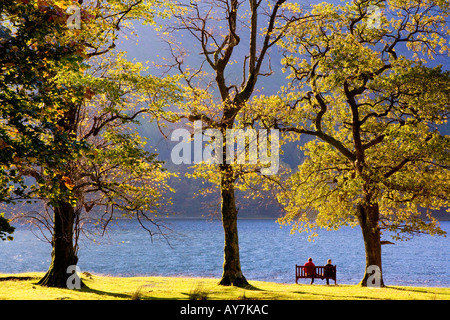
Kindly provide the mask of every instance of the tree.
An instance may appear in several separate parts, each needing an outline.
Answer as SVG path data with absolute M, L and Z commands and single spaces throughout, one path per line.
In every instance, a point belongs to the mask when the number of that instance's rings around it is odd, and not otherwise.
M 73 42 L 58 39 L 59 43 L 55 45 L 53 36 L 62 34 L 66 28 L 63 12 L 53 7 L 46 5 L 44 1 L 4 1 L 0 1 L 0 19 L 2 23 L 0 30 L 0 202 L 9 202 L 27 197 L 27 186 L 19 172 L 23 163 L 55 167 L 55 163 L 63 159 L 67 159 L 84 147 L 82 142 L 71 140 L 66 133 L 59 130 L 57 123 L 61 113 L 65 110 L 62 104 L 62 96 L 68 94 L 64 88 L 56 85 L 54 81 L 55 73 L 62 69 L 69 69 L 77 66 L 80 59 L 79 48 Z M 66 143 L 71 145 L 71 153 L 64 152 Z
M 449 31 L 445 21 L 450 9 L 446 1 L 355 1 L 345 6 L 322 4 L 313 7 L 312 12 L 317 18 L 312 21 L 301 21 L 291 26 L 282 45 L 285 57 L 283 61 L 292 82 L 275 100 L 261 99 L 271 106 L 270 112 L 279 114 L 275 122 L 278 128 L 295 139 L 302 135 L 308 135 L 314 138 L 303 146 L 306 158 L 280 189 L 279 200 L 286 212 L 279 223 L 292 225 L 300 231 L 322 227 L 335 230 L 344 225 L 360 225 L 365 245 L 366 271 L 360 285 L 369 286 L 373 270 L 379 270 L 379 285 L 384 286 L 382 275 L 381 235 L 389 235 L 396 239 L 406 239 L 415 233 L 444 234 L 432 214 L 433 210 L 448 209 L 450 189 L 450 137 L 443 134 L 450 112 L 450 73 L 439 66 L 427 66 L 428 62 L 441 55 L 448 56 L 447 37 Z M 378 26 L 374 28 L 370 23 L 374 19 L 370 9 L 374 6 L 385 13 L 377 16 Z
M 14 232 L 15 228 L 10 225 L 8 220 L 4 218 L 4 213 L 0 213 L 0 239 L 3 240 L 13 240 L 13 237 L 6 234 L 11 234 Z
M 170 71 L 176 71 L 182 76 L 185 99 L 179 106 L 180 119 L 186 119 L 190 122 L 201 121 L 204 128 L 195 129 L 197 134 L 213 134 L 216 139 L 207 144 L 216 151 L 208 165 L 206 161 L 198 165 L 194 176 L 203 178 L 211 183 L 219 190 L 221 202 L 220 209 L 225 239 L 223 273 L 219 284 L 240 286 L 249 284 L 241 271 L 237 223 L 238 211 L 235 192 L 238 185 L 247 174 L 259 174 L 264 165 L 260 162 L 253 165 L 243 165 L 235 162 L 227 152 L 227 148 L 234 148 L 234 140 L 229 141 L 226 130 L 251 128 L 255 120 L 254 115 L 245 108 L 258 89 L 257 82 L 260 77 L 272 74 L 269 51 L 282 37 L 285 29 L 293 20 L 282 16 L 284 0 L 274 1 L 262 1 L 212 0 L 210 1 L 192 1 L 188 4 L 178 3 L 173 11 L 170 26 L 163 30 L 166 35 L 172 36 L 167 41 L 170 47 L 173 59 L 167 63 Z M 200 51 L 200 57 L 187 57 L 189 48 Z M 176 38 L 176 34 L 185 36 L 189 42 L 183 42 L 180 37 Z M 236 70 L 243 70 L 242 76 L 236 76 Z M 245 151 L 250 144 L 247 138 Z M 193 64 L 188 63 L 187 59 L 192 59 Z M 219 135 L 223 140 L 218 139 Z
M 144 143 L 140 137 L 132 131 L 140 116 L 156 117 L 170 100 L 176 99 L 171 79 L 160 79 L 145 74 L 146 70 L 142 64 L 128 62 L 123 53 L 114 51 L 119 29 L 130 26 L 130 20 L 143 15 L 149 22 L 155 8 L 149 8 L 154 3 L 97 1 L 80 8 L 82 20 L 81 28 L 74 30 L 65 29 L 59 36 L 63 39 L 69 39 L 77 45 L 82 59 L 77 61 L 77 68 L 61 68 L 54 76 L 53 81 L 57 87 L 67 88 L 66 92 L 73 94 L 61 96 L 63 108 L 56 124 L 59 130 L 74 141 L 82 141 L 86 148 L 74 154 L 70 144 L 64 145 L 64 152 L 71 155 L 71 159 L 57 158 L 54 166 L 21 166 L 20 175 L 34 177 L 37 186 L 31 186 L 32 196 L 45 202 L 45 210 L 24 217 L 43 222 L 52 235 L 52 259 L 49 269 L 38 284 L 54 287 L 66 287 L 68 278 L 67 269 L 78 263 L 77 242 L 83 224 L 87 219 L 94 220 L 94 214 L 100 217 L 104 227 L 118 214 L 135 216 L 151 234 L 161 231 L 153 216 L 161 203 L 170 203 L 163 193 L 169 189 L 165 182 L 168 176 L 155 154 L 151 154 L 143 149 Z M 53 3 L 63 13 L 67 2 Z M 155 226 L 156 231 L 145 225 L 143 218 Z

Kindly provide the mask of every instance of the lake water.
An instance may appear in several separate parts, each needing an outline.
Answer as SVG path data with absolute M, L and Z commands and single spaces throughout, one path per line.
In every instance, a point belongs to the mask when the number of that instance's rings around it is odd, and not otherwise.
M 193 219 L 168 220 L 174 233 L 170 237 L 170 245 L 160 239 L 151 240 L 147 232 L 140 227 L 138 222 L 129 220 L 121 221 L 111 229 L 107 236 L 95 242 L 83 240 L 80 245 L 78 265 L 82 272 L 86 271 L 99 274 L 123 276 L 167 276 L 220 277 L 222 272 L 223 254 L 223 231 L 220 221 Z M 356 284 L 361 280 L 364 270 L 365 258 L 363 241 L 359 227 L 342 229 L 337 231 L 319 231 L 319 237 L 313 242 L 308 242 L 306 234 L 297 234 L 291 235 L 288 228 L 281 228 L 274 220 L 238 220 L 241 255 L 241 266 L 246 279 L 290 283 L 295 283 L 295 264 L 302 264 L 311 256 L 316 265 L 324 265 L 329 257 L 337 267 L 337 282 L 343 284 Z M 409 241 L 383 246 L 383 274 L 386 285 L 434 286 L 450 287 L 450 258 L 448 238 L 420 235 Z M 51 245 L 38 239 L 26 227 L 16 226 L 15 239 L 9 242 L 0 241 L 0 273 L 16 273 L 38 271 L 46 271 L 50 263 Z M 441 222 L 442 228 L 450 234 L 450 221 Z M 307 279 L 303 279 L 302 283 L 308 283 Z M 316 283 L 326 283 L 318 279 Z

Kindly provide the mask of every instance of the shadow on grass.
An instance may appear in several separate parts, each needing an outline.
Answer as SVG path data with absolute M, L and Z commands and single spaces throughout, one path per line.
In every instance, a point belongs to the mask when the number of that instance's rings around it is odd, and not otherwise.
M 415 288 L 397 287 L 388 286 L 384 287 L 392 290 L 395 290 L 409 292 L 414 292 L 428 294 L 437 294 L 436 292 L 430 291 L 426 289 L 428 288 Z M 446 295 L 450 296 L 450 293 L 439 292 L 438 294 L 440 295 Z M 429 288 L 432 289 L 432 287 Z
M 79 292 L 86 293 L 91 293 L 102 296 L 107 296 L 117 298 L 126 299 L 130 299 L 131 295 L 130 294 L 126 294 L 111 292 L 104 291 L 91 288 L 85 283 L 90 281 L 88 280 L 92 280 L 92 277 L 87 279 L 82 279 L 81 283 L 81 287 L 80 289 L 76 289 L 60 288 L 58 289 L 66 289 L 70 291 L 74 290 Z M 27 278 L 34 279 L 40 279 L 38 278 L 29 277 Z M 37 282 L 33 284 L 39 286 Z
M 357 299 L 366 300 L 384 300 L 383 298 L 371 297 L 367 296 L 347 295 L 339 295 L 339 296 L 331 294 L 318 293 L 306 291 L 294 291 L 292 292 L 296 294 L 308 296 L 308 295 L 313 296 L 318 296 L 322 298 L 320 299 L 340 300 L 348 300 L 346 299 L 355 300 L 359 300 Z
M 0 277 L 0 281 L 26 281 L 35 279 L 39 279 L 35 277 L 25 276 L 8 276 L 6 277 Z
M 74 289 L 77 291 L 85 293 L 91 293 L 96 294 L 102 296 L 106 296 L 125 299 L 129 299 L 131 298 L 131 294 L 125 294 L 110 292 L 89 288 L 83 280 L 82 284 L 80 289 Z M 3 276 L 5 277 L 0 277 L 0 282 L 7 281 L 26 281 L 33 280 L 37 281 L 32 283 L 34 289 L 34 286 L 40 286 L 38 283 L 40 277 L 30 276 Z M 62 300 L 67 299 L 71 299 L 67 297 L 62 297 L 58 299 Z M 65 288 L 58 288 L 61 289 L 66 289 L 72 291 L 72 290 Z
M 80 289 L 81 292 L 89 293 L 92 293 L 103 296 L 107 296 L 112 297 L 124 299 L 130 299 L 132 295 L 128 294 L 117 293 L 111 292 L 103 291 L 95 289 L 90 288 L 86 286 Z
M 104 291 L 96 289 L 90 288 L 88 285 L 89 282 L 93 280 L 93 278 L 91 274 L 87 273 L 83 273 L 83 274 L 86 278 L 82 280 L 82 284 L 81 289 L 79 289 L 80 292 L 91 293 L 102 296 L 106 296 L 111 297 L 125 299 L 131 299 L 132 295 L 133 294 L 128 294 L 113 292 Z
M 322 287 L 322 285 L 312 285 L 300 284 L 300 287 L 305 288 L 305 291 L 292 291 L 296 294 L 314 297 L 316 296 L 326 300 L 385 300 L 384 298 L 367 296 L 365 295 L 356 295 L 352 292 L 346 293 L 341 292 L 338 294 L 319 292 L 309 291 L 308 288 L 318 288 Z M 324 289 L 325 288 L 330 288 L 330 289 L 342 287 L 342 285 L 331 285 L 327 286 L 323 285 Z
M 265 291 L 265 290 L 258 288 L 250 284 L 242 286 L 239 286 L 239 288 L 252 291 Z

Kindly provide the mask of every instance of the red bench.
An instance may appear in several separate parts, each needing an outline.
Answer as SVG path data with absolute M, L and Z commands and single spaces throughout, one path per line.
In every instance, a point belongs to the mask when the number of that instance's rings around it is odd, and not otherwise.
M 296 265 L 296 284 L 298 284 L 298 279 L 306 278 L 310 278 L 330 279 L 334 280 L 336 286 L 336 266 L 302 266 Z

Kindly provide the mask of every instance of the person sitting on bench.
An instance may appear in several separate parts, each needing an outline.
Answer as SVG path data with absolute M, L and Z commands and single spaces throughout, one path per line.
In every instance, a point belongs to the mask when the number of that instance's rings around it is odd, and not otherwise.
M 328 286 L 329 284 L 329 278 L 327 277 L 334 277 L 334 269 L 332 269 L 333 265 L 330 263 L 332 262 L 330 258 L 329 260 L 328 258 L 327 263 L 325 266 L 324 275 L 322 276 L 326 277 L 326 282 Z
M 307 262 L 303 265 L 306 267 L 305 270 L 305 274 L 308 276 L 312 276 L 310 285 L 311 284 L 313 284 L 315 275 L 315 265 L 312 261 L 312 257 L 308 258 L 308 262 Z

